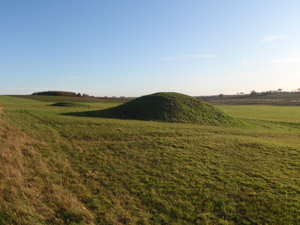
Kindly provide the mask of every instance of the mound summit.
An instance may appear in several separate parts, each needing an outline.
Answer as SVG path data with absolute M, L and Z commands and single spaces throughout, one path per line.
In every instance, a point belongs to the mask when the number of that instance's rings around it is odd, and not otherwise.
M 196 99 L 196 98 L 182 94 L 170 92 L 162 92 L 148 95 L 137 98 L 131 101 L 110 109 L 98 111 L 98 116 L 109 117 L 113 118 L 126 119 L 169 122 L 190 123 L 206 125 L 229 126 L 243 126 L 242 122 L 227 115 L 218 109 L 211 105 Z

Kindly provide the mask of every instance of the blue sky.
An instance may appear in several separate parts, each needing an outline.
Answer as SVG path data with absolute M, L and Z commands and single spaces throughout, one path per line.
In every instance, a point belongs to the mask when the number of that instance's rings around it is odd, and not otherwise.
M 296 0 L 147 0 L 51 0 L 46 1 L 36 0 L 0 0 L 0 94 L 29 94 L 36 91 L 57 90 L 74 91 L 99 96 L 138 96 L 160 91 L 173 91 L 193 95 L 229 94 L 243 92 L 271 90 L 280 88 L 289 91 L 300 87 L 300 1 Z

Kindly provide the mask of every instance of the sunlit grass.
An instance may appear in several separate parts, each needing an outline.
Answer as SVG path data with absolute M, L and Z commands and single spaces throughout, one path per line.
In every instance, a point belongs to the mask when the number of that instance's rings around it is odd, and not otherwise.
M 48 197 L 52 203 L 40 210 L 37 206 L 22 205 L 26 210 L 20 210 L 13 201 L 9 207 L 1 208 L 0 217 L 3 221 L 27 222 L 38 215 L 39 223 L 47 223 L 51 217 L 51 223 L 66 223 L 135 224 L 267 224 L 296 224 L 300 219 L 300 150 L 299 139 L 300 135 L 297 115 L 300 113 L 300 108 L 292 107 L 257 106 L 217 106 L 231 116 L 246 120 L 251 126 L 244 128 L 235 128 L 127 120 L 65 116 L 61 114 L 68 112 L 87 111 L 80 107 L 57 107 L 49 106 L 49 102 L 41 102 L 2 96 L 0 103 L 6 106 L 3 117 L 9 124 L 25 133 L 29 139 L 34 153 L 30 159 L 39 169 L 40 162 L 31 160 L 40 157 L 46 169 L 26 175 L 29 183 L 38 182 L 41 189 L 45 186 L 43 182 L 55 184 L 48 190 L 41 192 L 43 197 Z M 120 103 L 88 103 L 95 110 L 111 107 Z M 70 196 L 75 205 L 64 202 L 62 195 Z M 34 200 L 26 196 L 24 203 Z M 10 200 L 0 199 L 4 205 Z M 24 198 L 18 194 L 17 198 Z

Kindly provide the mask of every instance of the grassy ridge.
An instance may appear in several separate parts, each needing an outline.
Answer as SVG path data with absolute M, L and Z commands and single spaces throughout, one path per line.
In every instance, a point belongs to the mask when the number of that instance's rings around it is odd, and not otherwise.
M 38 216 L 31 210 L 20 210 L 18 203 L 10 203 L 15 207 L 1 208 L 0 218 L 25 224 L 37 217 L 40 223 L 45 223 L 52 218 L 53 224 L 66 223 L 135 224 L 267 224 L 296 224 L 300 219 L 300 168 L 299 125 L 300 119 L 296 118 L 300 109 L 295 107 L 262 108 L 251 106 L 218 106 L 230 115 L 245 119 L 253 126 L 246 128 L 237 128 L 154 122 L 64 116 L 60 113 L 72 112 L 75 108 L 61 107 L 50 107 L 42 102 L 0 96 L 0 103 L 6 106 L 3 117 L 9 124 L 24 132 L 31 140 L 34 151 L 41 156 L 42 162 L 50 173 L 38 172 L 33 176 L 40 181 L 41 186 L 36 186 L 36 192 L 55 203 L 53 196 L 69 195 L 79 203 L 74 206 L 66 204 L 59 208 L 54 205 L 46 206 L 44 211 L 37 210 Z M 53 188 L 44 191 L 45 182 L 56 184 L 60 189 L 56 195 L 51 195 Z M 112 106 L 105 103 L 90 104 L 96 110 Z M 17 195 L 20 201 L 29 202 L 34 201 L 25 192 L 25 197 Z M 272 115 L 271 119 L 263 118 L 265 114 Z M 28 179 L 27 186 L 35 181 Z M 1 203 L 8 201 L 0 198 Z M 30 209 L 26 204 L 21 207 Z

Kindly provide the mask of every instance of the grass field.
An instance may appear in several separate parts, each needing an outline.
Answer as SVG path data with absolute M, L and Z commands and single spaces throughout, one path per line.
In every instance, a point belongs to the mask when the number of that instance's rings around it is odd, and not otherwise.
M 0 224 L 300 224 L 300 107 L 253 105 L 217 105 L 217 107 L 230 115 L 246 122 L 250 126 L 242 128 L 237 128 L 184 124 L 69 116 L 65 113 L 104 109 L 120 104 L 120 102 L 88 102 L 90 108 L 78 107 L 57 107 L 48 105 L 67 100 L 56 98 L 54 102 L 4 96 L 0 96 L 0 105 L 4 106 L 0 123 Z
M 246 94 L 240 95 L 225 95 L 221 97 L 219 96 L 202 96 L 198 97 L 199 99 L 215 104 L 225 104 L 246 105 L 267 105 L 296 106 L 300 106 L 300 92 L 282 92 L 278 93 L 259 93 L 255 95 Z

